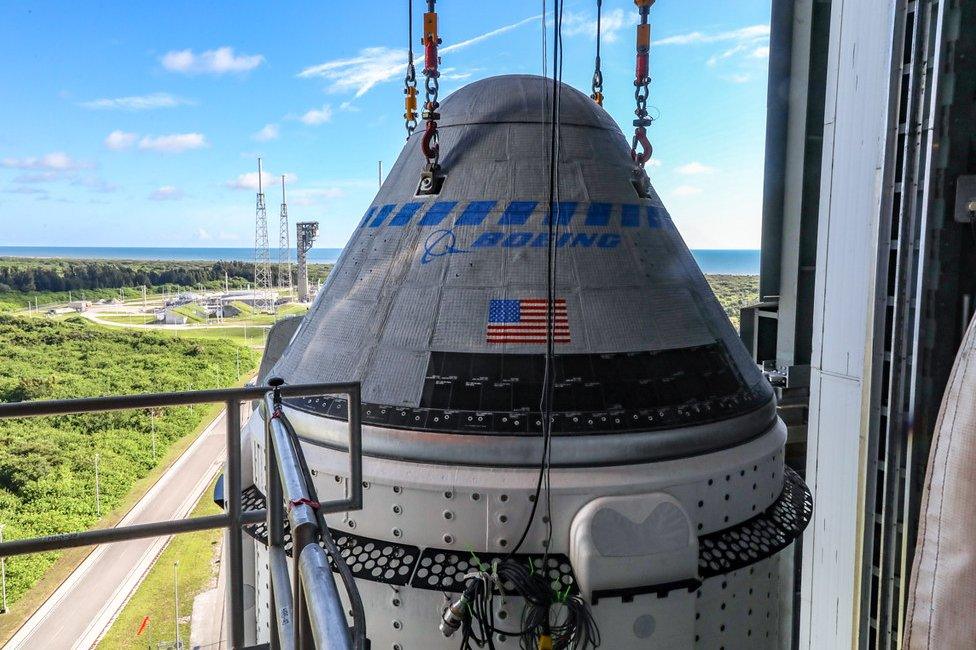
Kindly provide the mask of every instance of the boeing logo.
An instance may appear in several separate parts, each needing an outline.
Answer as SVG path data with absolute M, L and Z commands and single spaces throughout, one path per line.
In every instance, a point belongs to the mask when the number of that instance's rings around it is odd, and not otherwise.
M 511 232 L 489 231 L 481 233 L 467 249 L 456 247 L 457 237 L 453 230 L 441 229 L 430 234 L 425 241 L 420 263 L 425 265 L 440 257 L 462 253 L 475 252 L 479 249 L 494 248 L 514 248 L 529 247 L 540 248 L 549 246 L 549 232 L 527 232 L 521 231 Z M 619 246 L 622 237 L 617 233 L 596 233 L 578 232 L 576 233 L 560 233 L 555 240 L 555 247 L 613 249 Z
M 581 227 L 660 228 L 663 220 L 670 218 L 663 207 L 653 205 L 562 202 L 556 203 L 551 216 L 548 204 L 534 201 L 473 201 L 465 203 L 454 201 L 437 201 L 432 203 L 412 202 L 371 206 L 361 221 L 360 228 L 399 227 L 413 225 L 451 230 L 458 227 L 501 226 L 529 226 L 534 222 L 541 226 L 548 226 L 554 220 L 556 225 Z

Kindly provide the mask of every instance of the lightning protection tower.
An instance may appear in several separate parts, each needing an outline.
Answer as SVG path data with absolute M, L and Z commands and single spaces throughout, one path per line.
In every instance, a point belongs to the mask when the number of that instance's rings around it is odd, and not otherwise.
M 296 240 L 297 248 L 298 271 L 297 284 L 298 300 L 306 303 L 309 299 L 307 264 L 307 253 L 311 248 L 318 231 L 319 222 L 299 222 L 297 225 L 297 236 Z
M 289 233 L 288 214 L 285 190 L 285 175 L 281 175 L 282 193 L 282 201 L 280 210 L 279 225 L 278 268 L 278 286 L 280 290 L 290 292 L 291 284 L 290 243 Z
M 265 198 L 263 191 L 262 162 L 258 157 L 258 190 L 256 198 L 255 236 L 254 263 L 254 306 L 257 311 L 273 313 L 275 304 L 271 285 L 272 279 Z

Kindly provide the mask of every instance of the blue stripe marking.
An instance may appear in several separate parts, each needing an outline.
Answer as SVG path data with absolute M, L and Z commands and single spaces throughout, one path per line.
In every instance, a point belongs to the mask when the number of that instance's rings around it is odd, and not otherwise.
M 490 211 L 495 207 L 497 201 L 475 201 L 468 204 L 455 222 L 455 226 L 474 226 L 482 224 Z
M 647 210 L 648 222 L 649 228 L 661 228 L 661 219 L 666 218 L 667 214 L 663 207 L 655 206 L 648 206 Z
M 394 204 L 389 204 L 383 206 L 378 212 L 375 219 L 370 223 L 370 228 L 375 228 L 380 226 L 386 218 L 392 211 L 395 206 Z
M 538 202 L 530 201 L 511 201 L 499 219 L 498 225 L 524 225 L 532 214 Z
M 588 208 L 585 225 L 590 226 L 607 226 L 609 223 L 612 204 L 606 203 L 591 203 Z
M 578 202 L 560 202 L 555 204 L 556 224 L 561 225 L 569 225 L 570 221 L 574 215 L 578 206 Z M 550 215 L 548 213 L 543 221 L 543 225 L 549 225 L 551 221 Z
M 375 207 L 370 207 L 365 214 L 361 223 L 359 227 L 361 228 L 366 226 L 368 222 L 372 216 L 375 210 Z
M 621 207 L 621 224 L 625 227 L 635 227 L 639 226 L 639 206 L 634 204 L 623 204 Z
M 427 211 L 423 217 L 419 221 L 419 226 L 435 226 L 440 224 L 454 208 L 458 202 L 448 201 L 446 202 L 435 202 Z
M 418 202 L 404 204 L 394 218 L 389 222 L 388 226 L 402 226 L 408 224 L 422 204 Z

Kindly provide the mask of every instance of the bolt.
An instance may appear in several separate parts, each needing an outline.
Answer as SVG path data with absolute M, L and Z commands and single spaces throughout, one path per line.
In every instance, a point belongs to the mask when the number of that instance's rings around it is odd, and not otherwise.
M 444 534 L 443 539 L 444 543 L 448 544 L 452 544 L 454 540 L 453 541 L 453 537 L 449 534 Z
M 392 533 L 395 538 L 399 538 L 401 537 L 402 533 L 401 529 L 397 528 L 392 529 Z
M 443 517 L 447 520 L 449 520 L 453 519 L 453 513 L 450 511 L 444 511 L 443 513 Z
M 402 510 L 401 506 L 397 504 L 392 505 L 392 510 L 394 514 L 401 514 Z

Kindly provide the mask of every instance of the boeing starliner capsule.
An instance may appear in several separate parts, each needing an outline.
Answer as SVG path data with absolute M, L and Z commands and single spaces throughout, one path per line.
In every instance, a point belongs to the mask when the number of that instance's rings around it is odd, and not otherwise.
M 513 558 L 548 575 L 560 597 L 576 593 L 587 603 L 605 648 L 777 648 L 790 641 L 793 564 L 791 544 L 809 520 L 812 501 L 801 479 L 784 465 L 785 426 L 777 416 L 773 391 L 747 353 L 654 190 L 635 183 L 629 144 L 612 118 L 586 95 L 562 85 L 555 208 L 549 211 L 552 79 L 514 74 L 477 81 L 444 100 L 439 124 L 443 183 L 436 194 L 417 193 L 424 166 L 419 133 L 413 134 L 297 330 L 284 324 L 272 332 L 261 377 L 279 376 L 289 383 L 360 381 L 362 386 L 364 508 L 329 520 L 343 557 L 357 578 L 373 649 L 425 650 L 458 647 L 459 637 L 446 638 L 438 626 L 446 607 L 458 600 L 470 572 L 511 554 L 537 505 L 527 536 Z M 299 435 L 321 499 L 341 498 L 347 490 L 346 402 L 338 397 L 287 400 L 284 411 Z M 494 596 L 494 642 L 498 648 L 518 648 L 524 601 L 510 592 Z M 535 498 L 543 455 L 541 400 L 547 367 L 547 312 L 552 307 L 552 429 L 548 486 Z M 244 442 L 249 503 L 258 504 L 265 493 L 263 422 L 253 417 Z M 261 532 L 252 532 L 254 586 L 267 588 L 267 552 Z M 252 632 L 257 642 L 268 641 L 267 595 L 257 595 Z M 546 283 L 550 242 L 554 242 L 554 284 Z

